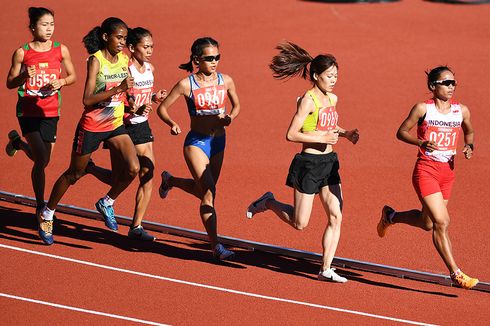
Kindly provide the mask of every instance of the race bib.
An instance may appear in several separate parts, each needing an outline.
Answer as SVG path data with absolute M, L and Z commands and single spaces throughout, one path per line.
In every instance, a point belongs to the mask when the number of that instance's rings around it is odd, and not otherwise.
M 208 87 L 204 87 L 197 89 L 193 90 L 194 100 L 197 115 L 216 115 L 225 112 L 225 102 L 227 95 L 227 93 L 224 85 L 217 85 L 215 86 Z
M 132 88 L 131 94 L 134 98 L 135 106 L 139 108 L 143 105 L 151 105 L 152 95 L 152 88 L 144 88 L 142 89 Z
M 338 123 L 338 114 L 334 105 L 329 107 L 325 107 L 320 109 L 319 108 L 317 125 L 316 129 L 320 131 L 328 131 L 332 130 L 336 128 Z
M 30 78 L 26 81 L 26 89 L 27 95 L 45 97 L 50 96 L 56 94 L 57 91 L 52 89 L 49 84 L 53 80 L 58 79 L 60 71 L 56 69 L 42 68 L 36 67 L 36 71 L 34 76 Z
M 427 131 L 429 140 L 433 141 L 437 144 L 439 152 L 447 152 L 456 153 L 457 142 L 459 134 L 460 128 L 445 127 L 435 126 L 429 126 Z

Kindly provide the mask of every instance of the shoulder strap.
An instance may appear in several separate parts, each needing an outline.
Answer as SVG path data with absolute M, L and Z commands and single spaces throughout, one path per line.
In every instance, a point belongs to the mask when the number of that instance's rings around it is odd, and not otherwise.
M 310 90 L 307 92 L 314 102 L 315 106 L 317 109 L 321 108 L 321 104 L 319 100 L 314 93 Z

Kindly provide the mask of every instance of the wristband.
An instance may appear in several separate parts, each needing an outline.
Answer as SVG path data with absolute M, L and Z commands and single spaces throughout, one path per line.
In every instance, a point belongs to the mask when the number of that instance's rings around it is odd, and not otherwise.
M 469 144 L 465 144 L 465 148 L 466 146 L 469 147 L 473 152 L 474 148 L 474 145 L 471 143 L 467 143 Z

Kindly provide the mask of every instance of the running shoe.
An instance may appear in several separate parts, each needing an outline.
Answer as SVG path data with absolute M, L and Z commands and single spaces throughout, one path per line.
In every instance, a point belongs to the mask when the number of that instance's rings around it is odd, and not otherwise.
M 235 253 L 233 251 L 226 249 L 222 244 L 217 244 L 215 247 L 214 251 L 213 249 L 213 255 L 216 259 L 221 260 L 227 260 L 232 259 Z
M 147 241 L 151 242 L 156 240 L 155 236 L 148 234 L 140 224 L 139 226 L 135 228 L 131 228 L 128 232 L 128 237 L 132 239 L 143 241 Z
M 387 228 L 392 225 L 391 224 L 388 219 L 389 215 L 395 211 L 389 206 L 385 205 L 382 210 L 380 219 L 377 225 L 377 232 L 379 237 L 384 237 L 387 231 Z
M 266 204 L 267 200 L 273 200 L 274 196 L 272 192 L 266 192 L 259 198 L 250 204 L 247 210 L 246 215 L 248 219 L 252 218 L 255 214 L 266 211 L 267 209 Z
M 11 130 L 8 134 L 9 141 L 6 146 L 5 150 L 8 156 L 13 157 L 16 153 L 18 149 L 17 147 L 16 149 L 13 143 L 21 138 L 20 137 L 20 136 L 16 130 Z
M 475 278 L 472 278 L 468 276 L 460 270 L 459 270 L 454 273 L 451 274 L 451 278 L 453 282 L 464 289 L 470 289 L 477 285 L 479 282 L 479 280 Z
M 167 196 L 172 187 L 170 185 L 169 187 L 168 180 L 173 176 L 167 171 L 163 171 L 161 175 L 162 180 L 161 184 L 159 188 L 159 194 L 162 199 L 165 199 Z
M 41 239 L 45 244 L 49 245 L 53 244 L 54 240 L 53 235 L 53 220 L 44 220 L 41 214 L 42 210 L 36 210 L 36 214 L 38 218 L 38 221 L 40 221 L 38 225 L 38 233 Z
M 118 229 L 118 225 L 116 220 L 115 217 L 113 206 L 108 206 L 104 205 L 104 202 L 102 197 L 95 205 L 96 208 L 99 213 L 103 216 L 105 224 L 109 229 L 113 231 L 117 231 Z
M 330 268 L 324 271 L 320 271 L 318 275 L 318 280 L 322 281 L 335 282 L 339 283 L 343 283 L 347 282 L 347 279 L 346 278 L 339 275 L 335 272 L 335 268 Z

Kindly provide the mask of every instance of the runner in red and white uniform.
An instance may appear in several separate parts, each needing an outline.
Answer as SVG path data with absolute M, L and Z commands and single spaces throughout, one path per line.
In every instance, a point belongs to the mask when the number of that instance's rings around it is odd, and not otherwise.
M 38 210 L 44 206 L 45 170 L 50 160 L 56 139 L 57 129 L 61 106 L 61 88 L 74 83 L 76 79 L 75 72 L 68 49 L 65 45 L 51 40 L 55 25 L 53 12 L 48 9 L 40 7 L 30 7 L 28 11 L 30 22 L 29 26 L 34 40 L 25 44 L 14 52 L 12 59 L 12 64 L 7 79 L 7 85 L 9 89 L 18 88 L 17 116 L 22 134 L 26 141 L 25 143 L 15 129 L 9 132 L 9 141 L 6 147 L 6 151 L 9 156 L 13 156 L 18 150 L 22 150 L 33 162 L 31 177 Z M 66 73 L 65 77 L 61 77 L 62 64 Z
M 338 124 L 339 117 L 336 107 L 338 98 L 333 92 L 338 76 L 338 64 L 335 57 L 329 54 L 320 54 L 313 58 L 308 52 L 294 43 L 287 42 L 276 46 L 280 53 L 274 57 L 270 66 L 275 79 L 284 79 L 299 75 L 311 82 L 311 88 L 304 93 L 297 101 L 297 108 L 287 132 L 287 140 L 303 145 L 301 152 L 295 155 L 291 163 L 286 181 L 286 185 L 293 188 L 294 204 L 292 205 L 278 201 L 271 192 L 266 192 L 248 206 L 246 214 L 247 218 L 252 218 L 257 214 L 270 210 L 282 221 L 297 230 L 302 230 L 308 226 L 312 211 L 314 197 L 318 194 L 328 219 L 322 241 L 323 250 L 322 265 L 317 276 L 318 280 L 341 283 L 347 282 L 346 278 L 338 274 L 331 265 L 339 242 L 341 230 L 343 201 L 337 153 L 332 150 L 340 137 L 344 137 L 355 145 L 359 139 L 359 133 L 357 129 L 349 130 L 342 129 Z
M 146 241 L 154 241 L 155 237 L 147 233 L 141 225 L 146 210 L 150 201 L 153 185 L 154 162 L 153 145 L 153 135 L 148 122 L 148 115 L 151 111 L 153 103 L 158 104 L 166 97 L 166 91 L 160 90 L 154 93 L 154 67 L 149 61 L 153 53 L 153 43 L 152 34 L 146 29 L 139 27 L 128 30 L 127 46 L 131 54 L 129 64 L 129 73 L 134 79 L 134 85 L 129 92 L 128 110 L 124 115 L 124 125 L 135 146 L 140 164 L 139 178 L 140 182 L 136 195 L 136 201 L 132 224 L 128 232 L 130 238 Z M 85 170 L 105 183 L 110 184 L 112 177 L 112 171 L 100 167 L 91 161 Z
M 85 107 L 75 133 L 72 149 L 70 166 L 56 181 L 47 204 L 39 215 L 42 225 L 50 225 L 46 232 L 40 234 L 44 242 L 48 244 L 53 244 L 52 225 L 52 218 L 57 205 L 69 187 L 85 174 L 85 170 L 91 155 L 104 142 L 110 149 L 112 162 L 117 161 L 118 169 L 114 171 L 114 175 L 109 192 L 94 205 L 102 216 L 107 227 L 113 231 L 117 231 L 118 227 L 113 208 L 114 201 L 129 185 L 139 172 L 139 165 L 134 146 L 123 124 L 124 104 L 126 91 L 132 87 L 134 82 L 132 77 L 128 73 L 128 58 L 122 51 L 125 46 L 128 28 L 126 24 L 118 18 L 111 17 L 104 20 L 101 25 L 92 29 L 83 39 L 84 44 L 90 55 L 87 61 L 87 74 L 83 99 L 83 103 Z
M 199 211 L 201 218 L 209 237 L 214 256 L 222 261 L 230 258 L 235 254 L 218 242 L 217 233 L 217 220 L 215 208 L 216 185 L 219 177 L 223 161 L 226 141 L 225 128 L 238 116 L 240 109 L 239 101 L 233 80 L 230 76 L 216 72 L 220 57 L 218 42 L 210 37 L 196 39 L 191 48 L 190 61 L 178 67 L 192 73 L 195 65 L 199 68 L 197 72 L 179 81 L 160 105 L 157 112 L 159 116 L 171 129 L 171 135 L 177 135 L 181 133 L 180 126 L 168 115 L 168 109 L 180 96 L 184 96 L 186 100 L 191 123 L 190 130 L 184 142 L 184 156 L 193 179 L 176 178 L 166 171 L 162 172 L 162 182 L 159 191 L 161 197 L 165 198 L 172 187 L 176 187 L 199 198 L 201 202 Z M 226 114 L 225 105 L 228 99 L 231 103 L 231 110 Z
M 474 133 L 470 118 L 470 111 L 466 106 L 452 100 L 456 86 L 456 82 L 453 72 L 446 66 L 441 66 L 433 69 L 428 73 L 427 81 L 429 90 L 433 93 L 433 98 L 425 102 L 417 103 L 398 129 L 397 138 L 409 144 L 419 146 L 418 157 L 413 173 L 412 182 L 422 205 L 422 209 L 399 212 L 388 206 L 383 207 L 380 220 L 377 226 L 378 236 L 384 237 L 389 226 L 398 223 L 407 224 L 428 231 L 432 231 L 434 245 L 448 269 L 453 282 L 466 289 L 472 288 L 478 283 L 478 279 L 469 277 L 459 269 L 453 256 L 451 244 L 448 233 L 448 228 L 450 219 L 447 206 L 454 181 L 454 158 L 458 148 L 457 144 L 460 132 L 462 129 L 465 143 L 462 152 L 466 159 L 471 159 L 473 152 L 473 141 Z M 417 125 L 417 137 L 412 136 L 409 132 Z

